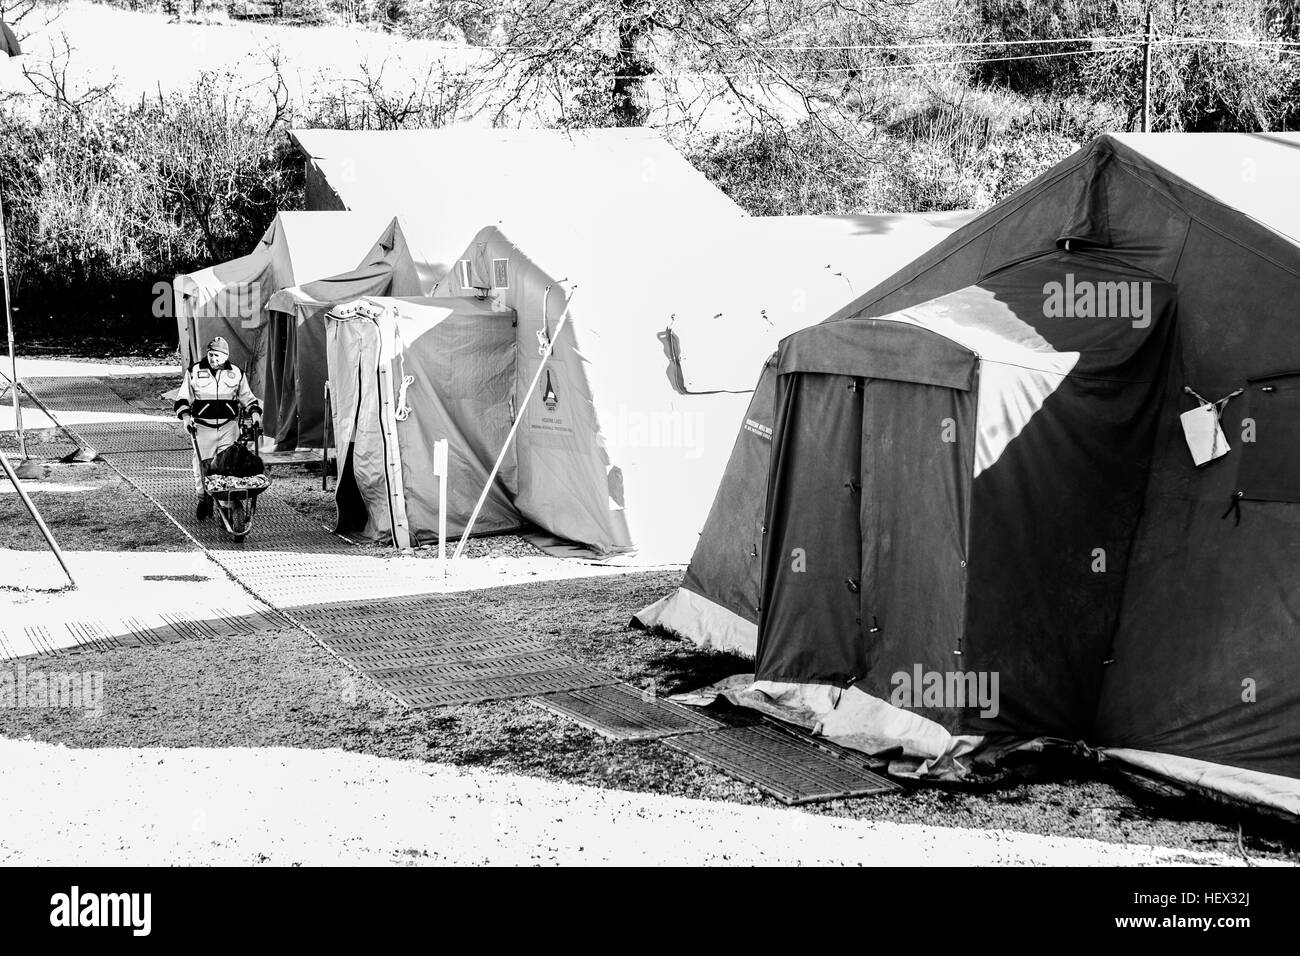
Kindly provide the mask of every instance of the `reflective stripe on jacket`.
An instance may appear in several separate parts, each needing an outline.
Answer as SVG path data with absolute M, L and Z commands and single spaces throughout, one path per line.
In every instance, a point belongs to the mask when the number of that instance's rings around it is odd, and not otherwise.
M 218 428 L 237 419 L 241 406 L 248 412 L 260 412 L 260 405 L 247 383 L 247 377 L 241 369 L 227 362 L 214 371 L 205 363 L 197 363 L 191 366 L 182 380 L 174 407 L 178 418 L 189 413 L 198 425 L 210 428 Z

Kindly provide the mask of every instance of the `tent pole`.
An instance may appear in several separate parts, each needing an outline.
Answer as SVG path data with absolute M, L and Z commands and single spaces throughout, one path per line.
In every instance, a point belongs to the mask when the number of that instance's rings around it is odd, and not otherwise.
M 329 381 L 325 382 L 324 389 L 324 406 L 325 418 L 322 437 L 322 491 L 328 491 L 328 477 L 329 451 L 332 428 L 332 413 Z
M 26 509 L 36 523 L 38 527 L 66 575 L 71 586 L 75 589 L 76 583 L 70 571 L 60 548 L 28 494 L 21 484 L 6 456 L 0 453 L 0 465 L 8 478 L 12 482 Z
M 453 556 L 453 562 L 459 559 L 475 523 L 514 439 L 520 423 L 530 400 L 539 382 L 542 373 L 569 316 L 573 296 L 577 288 L 576 284 L 568 295 L 563 313 L 553 334 L 549 336 L 542 358 L 522 401 L 514 421 L 461 536 Z
M 5 227 L 3 201 L 3 185 L 0 183 L 0 273 L 3 277 L 3 287 L 4 307 L 7 329 L 8 351 L 13 384 L 12 401 L 14 412 L 14 425 L 21 457 L 26 460 L 28 455 L 21 415 L 21 405 L 19 395 L 19 380 L 16 363 L 15 339 L 11 313 L 7 263 L 7 231 Z

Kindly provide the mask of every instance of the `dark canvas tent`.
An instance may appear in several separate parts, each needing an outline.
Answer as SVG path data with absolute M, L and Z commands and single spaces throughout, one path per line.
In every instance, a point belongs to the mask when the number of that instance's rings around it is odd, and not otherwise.
M 921 771 L 963 775 L 970 752 L 1034 738 L 1079 740 L 1146 770 L 1295 813 L 1300 809 L 1300 341 L 1293 313 L 1300 286 L 1300 136 L 1132 134 L 1103 137 L 1050 170 L 822 324 L 786 338 L 765 372 L 682 590 L 641 615 L 710 643 L 720 634 L 754 654 L 759 690 L 816 714 L 824 733 L 869 749 L 901 747 Z M 1185 387 L 1213 401 L 1242 389 L 1222 410 L 1225 455 L 1196 467 L 1179 416 L 1199 405 Z M 973 707 L 935 687 L 931 674 L 952 690 L 968 675 L 998 677 L 997 707 Z M 1098 314 L 1099 304 L 1147 288 L 1145 319 Z

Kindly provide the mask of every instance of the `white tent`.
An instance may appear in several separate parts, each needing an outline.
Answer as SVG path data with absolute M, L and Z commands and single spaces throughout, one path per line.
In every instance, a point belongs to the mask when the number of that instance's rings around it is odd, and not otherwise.
M 948 227 L 917 217 L 856 217 L 786 221 L 733 219 L 690 234 L 669 214 L 592 232 L 557 223 L 489 226 L 480 232 L 435 291 L 440 295 L 481 300 L 497 313 L 515 316 L 508 356 L 512 381 L 508 422 L 519 416 L 518 430 L 495 489 L 519 518 L 603 557 L 639 563 L 685 562 L 694 547 L 761 364 L 782 336 L 841 306 L 947 235 Z M 427 470 L 399 468 L 366 463 L 369 472 L 402 473 L 408 489 L 431 481 Z M 391 530 L 387 507 L 370 507 L 370 528 L 378 535 Z M 433 530 L 428 520 L 406 515 L 413 536 L 425 537 Z M 377 453 L 390 455 L 399 442 L 369 446 Z M 542 352 L 549 341 L 555 348 L 543 365 Z M 476 480 L 471 474 L 456 474 L 454 483 Z M 448 515 L 454 527 L 468 515 Z M 340 500 L 352 493 L 340 482 Z M 458 389 L 473 385 L 457 375 Z
M 642 129 L 605 129 L 570 131 L 454 126 L 436 129 L 378 131 L 294 130 L 290 135 L 305 157 L 306 203 L 311 209 L 372 211 L 398 216 L 425 293 L 446 274 L 469 238 L 482 227 L 505 219 L 542 228 L 588 223 L 635 222 L 647 217 L 674 217 L 697 228 L 746 214 L 655 131 Z
M 177 276 L 174 282 L 174 301 L 182 363 L 187 367 L 201 357 L 201 350 L 213 336 L 222 335 L 231 346 L 231 361 L 247 370 L 254 393 L 261 394 L 265 384 L 265 306 L 272 295 L 281 288 L 351 270 L 368 257 L 393 213 L 357 212 L 280 212 L 250 254 L 189 274 Z
M 448 439 L 450 470 L 459 479 L 449 485 L 448 532 L 460 534 L 490 471 L 494 455 L 510 431 L 510 398 L 514 382 L 514 314 L 473 298 L 374 297 L 331 310 L 325 318 L 333 419 L 340 464 L 337 531 L 365 540 L 391 536 L 399 547 L 428 542 L 438 527 L 438 495 L 434 469 L 434 442 Z M 503 531 L 521 524 L 505 490 L 513 475 L 501 475 L 475 529 L 480 532 Z
M 325 437 L 324 387 L 327 380 L 325 316 L 331 308 L 367 296 L 420 296 L 428 291 L 397 219 L 393 219 L 360 266 L 347 272 L 277 291 L 266 303 L 267 369 L 264 403 L 266 432 L 274 441 L 277 450 L 320 447 Z

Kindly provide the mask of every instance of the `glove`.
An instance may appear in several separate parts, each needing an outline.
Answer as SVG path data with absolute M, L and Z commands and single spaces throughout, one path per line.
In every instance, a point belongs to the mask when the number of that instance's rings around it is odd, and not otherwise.
M 187 414 L 182 417 L 182 421 L 187 430 L 192 434 L 196 434 L 197 428 L 191 416 Z

